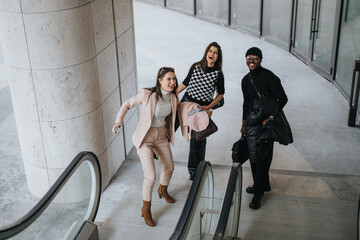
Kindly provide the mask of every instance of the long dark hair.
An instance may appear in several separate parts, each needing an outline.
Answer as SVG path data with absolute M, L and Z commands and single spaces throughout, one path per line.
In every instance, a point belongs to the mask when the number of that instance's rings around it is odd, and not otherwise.
M 204 72 L 206 72 L 207 62 L 207 54 L 209 50 L 212 46 L 216 47 L 218 50 L 218 58 L 216 62 L 215 63 L 214 68 L 219 71 L 222 72 L 222 51 L 220 45 L 216 42 L 211 42 L 207 47 L 204 53 L 203 58 L 199 61 L 194 63 L 193 65 L 200 65 L 200 66 Z
M 157 96 L 157 98 L 159 98 L 163 99 L 162 93 L 161 90 L 161 86 L 159 81 L 159 77 L 161 79 L 169 72 L 173 72 L 175 75 L 175 69 L 171 67 L 161 67 L 158 71 L 156 80 L 156 84 L 154 87 L 150 88 L 144 88 L 152 92 L 155 92 Z M 176 91 L 176 90 L 178 86 L 177 80 L 174 89 L 170 92 L 173 93 L 177 98 Z

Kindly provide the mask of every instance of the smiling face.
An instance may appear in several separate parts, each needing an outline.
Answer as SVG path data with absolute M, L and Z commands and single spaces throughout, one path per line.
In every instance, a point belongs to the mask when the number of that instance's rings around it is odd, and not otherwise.
M 218 50 L 215 46 L 211 46 L 208 51 L 207 53 L 207 57 L 206 58 L 208 67 L 213 67 L 215 64 L 218 58 Z
M 259 67 L 262 61 L 262 59 L 255 55 L 250 55 L 246 56 L 246 63 L 249 69 L 249 70 L 253 70 Z
M 160 83 L 160 86 L 162 90 L 167 92 L 171 92 L 173 91 L 176 84 L 177 79 L 175 73 L 170 71 L 163 76 L 163 77 L 158 79 Z

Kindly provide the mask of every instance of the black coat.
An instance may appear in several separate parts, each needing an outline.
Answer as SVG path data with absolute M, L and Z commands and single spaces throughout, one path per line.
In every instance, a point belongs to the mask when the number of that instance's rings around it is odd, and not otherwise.
M 243 93 L 244 100 L 243 107 L 243 120 L 247 120 L 250 124 L 245 124 L 245 133 L 246 133 L 249 150 L 249 157 L 251 162 L 256 163 L 262 160 L 264 155 L 267 150 L 261 145 L 257 141 L 257 137 L 262 121 L 269 116 L 264 116 L 260 113 L 259 109 L 255 109 L 254 101 L 257 96 L 256 92 L 253 86 L 250 81 L 250 73 L 254 83 L 261 95 L 271 97 L 277 100 L 279 104 L 279 112 L 285 106 L 288 100 L 279 78 L 273 73 L 271 71 L 260 66 L 243 77 L 241 85 Z M 250 114 L 255 112 L 258 114 Z

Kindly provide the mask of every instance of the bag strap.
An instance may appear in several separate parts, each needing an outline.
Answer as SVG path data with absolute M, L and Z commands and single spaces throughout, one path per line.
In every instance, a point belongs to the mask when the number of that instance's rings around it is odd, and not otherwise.
M 254 83 L 253 78 L 252 80 L 251 72 L 249 72 L 250 82 L 254 88 L 256 93 L 260 99 L 261 97 L 262 99 L 262 96 L 258 90 L 255 84 Z
M 259 98 L 262 98 L 263 97 L 258 90 L 255 84 L 254 83 L 253 78 L 252 80 L 251 72 L 249 72 L 250 82 L 254 88 Z M 270 120 L 272 120 L 277 113 L 278 112 L 274 113 L 275 114 L 269 116 L 269 117 L 262 121 L 262 125 L 266 125 Z

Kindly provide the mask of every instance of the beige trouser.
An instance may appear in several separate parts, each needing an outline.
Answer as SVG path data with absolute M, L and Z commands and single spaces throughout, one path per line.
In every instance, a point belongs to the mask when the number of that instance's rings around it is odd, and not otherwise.
M 152 193 L 153 187 L 155 183 L 156 177 L 155 161 L 154 160 L 153 153 L 155 152 L 162 165 L 162 169 L 159 181 L 161 185 L 168 186 L 174 170 L 174 164 L 172 154 L 168 140 L 166 137 L 166 127 L 165 126 L 161 127 L 154 127 L 150 128 L 145 137 L 141 145 L 137 150 L 139 156 L 141 161 L 144 173 L 144 177 L 142 190 L 143 200 L 146 201 L 151 201 L 152 197 Z

